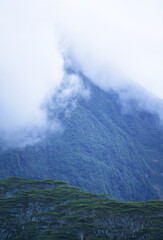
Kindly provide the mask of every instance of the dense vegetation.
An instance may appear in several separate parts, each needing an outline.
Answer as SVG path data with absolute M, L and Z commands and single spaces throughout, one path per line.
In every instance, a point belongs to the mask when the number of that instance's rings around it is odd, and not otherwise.
M 64 182 L 52 180 L 35 181 L 17 178 L 12 178 L 0 181 L 0 239 L 3 240 L 53 240 L 94 240 L 98 239 L 105 240 L 126 240 L 159 240 L 163 239 L 162 221 L 163 213 L 163 201 L 131 202 L 124 203 L 110 199 L 105 195 L 97 195 L 84 192 L 77 188 L 68 186 Z
M 88 192 L 109 194 L 110 197 L 118 200 L 129 201 L 140 201 L 156 199 L 163 199 L 163 160 L 162 162 L 163 150 L 162 146 L 163 138 L 163 131 L 158 122 L 157 117 L 145 112 L 140 112 L 136 111 L 135 103 L 132 104 L 133 109 L 130 109 L 133 114 L 123 114 L 122 109 L 118 97 L 115 93 L 106 93 L 86 80 L 85 83 L 90 90 L 90 99 L 86 100 L 82 99 L 78 99 L 78 104 L 68 117 L 62 109 L 52 113 L 59 119 L 61 119 L 64 126 L 64 131 L 59 134 L 47 134 L 46 138 L 41 142 L 33 146 L 28 146 L 24 149 L 11 149 L 0 152 L 0 179 L 4 179 L 8 177 L 20 177 L 40 180 L 49 178 L 62 180 L 73 186 L 81 187 Z

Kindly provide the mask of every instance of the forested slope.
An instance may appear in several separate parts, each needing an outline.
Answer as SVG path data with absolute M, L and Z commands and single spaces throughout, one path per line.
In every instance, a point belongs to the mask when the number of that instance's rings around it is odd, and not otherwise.
M 97 240 L 95 239 L 107 240 L 162 240 L 163 236 L 162 224 L 163 208 L 163 201 L 155 201 L 124 203 L 110 199 L 104 195 L 97 195 L 83 192 L 79 189 L 66 185 L 64 182 L 51 180 L 37 181 L 33 181 L 25 179 L 11 178 L 0 182 L 0 239 L 3 240 L 32 240 L 64 240 Z
M 141 201 L 153 199 L 161 199 L 163 195 L 163 150 L 162 146 L 163 138 L 163 130 L 159 125 L 157 117 L 145 112 L 140 112 L 133 109 L 131 114 L 123 114 L 121 105 L 116 94 L 112 92 L 108 94 L 89 82 L 86 83 L 90 90 L 90 99 L 79 99 L 77 106 L 67 118 L 61 111 L 57 117 L 61 119 L 64 126 L 64 132 L 56 134 L 48 134 L 43 141 L 33 146 L 26 146 L 25 149 L 10 149 L 0 153 L 0 178 L 3 179 L 9 177 L 20 177 L 34 179 L 43 179 L 50 178 L 65 181 L 74 186 L 81 187 L 85 190 L 94 193 L 104 193 L 109 194 L 111 198 L 127 201 Z

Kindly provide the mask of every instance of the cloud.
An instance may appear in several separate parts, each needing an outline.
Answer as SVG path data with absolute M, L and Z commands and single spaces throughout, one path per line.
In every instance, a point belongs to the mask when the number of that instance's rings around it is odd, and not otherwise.
M 131 1 L 127 0 L 68 0 L 30 0 L 26 1 L 16 0 L 0 0 L 0 31 L 1 35 L 0 42 L 0 131 L 4 141 L 8 141 L 16 135 L 18 142 L 35 142 L 48 130 L 50 125 L 52 131 L 57 131 L 61 129 L 61 123 L 59 123 L 57 118 L 51 123 L 45 105 L 57 112 L 61 108 L 66 112 L 71 101 L 71 108 L 75 103 L 78 95 L 86 97 L 88 94 L 78 76 L 69 76 L 64 68 L 65 64 L 71 67 L 77 71 L 81 71 L 97 85 L 107 91 L 112 89 L 118 92 L 123 103 L 125 103 L 133 96 L 139 103 L 139 108 L 144 108 L 149 111 L 156 112 L 161 116 L 163 110 L 162 106 L 163 92 L 163 77 L 162 58 L 163 54 L 162 37 L 162 23 L 161 0 L 135 0 Z M 140 90 L 142 86 L 144 90 Z
M 162 0 L 153 1 L 127 0 L 122 1 L 118 0 L 97 0 L 93 1 L 89 0 L 77 1 L 70 0 L 70 1 L 62 0 L 62 4 L 58 4 L 56 8 L 59 14 L 55 13 L 56 28 L 60 37 L 66 41 L 69 48 L 69 55 L 71 56 L 72 66 L 81 71 L 96 84 L 106 91 L 112 89 L 118 92 L 123 106 L 127 105 L 130 101 L 129 100 L 134 98 L 137 102 L 137 107 L 159 115 L 163 120 L 163 70 L 162 66 L 163 60 L 163 33 L 162 29 L 163 25 L 162 16 Z
M 45 102 L 45 109 L 47 109 L 47 115 L 48 115 L 50 119 L 59 119 L 64 116 L 68 118 L 77 105 L 77 101 L 81 98 L 83 98 L 87 101 L 90 97 L 90 91 L 88 87 L 84 85 L 84 84 L 82 80 L 78 74 L 73 73 L 69 74 L 65 74 L 64 78 L 59 88 L 56 89 L 53 94 L 53 97 Z
M 0 46 L 0 113 L 1 111 L 0 126 L 1 136 L 3 136 L 3 140 L 10 139 L 14 136 L 15 142 L 29 142 L 28 135 L 32 132 L 33 139 L 34 143 L 39 137 L 41 130 L 45 130 L 47 127 L 48 120 L 44 110 L 41 108 L 41 104 L 48 95 L 50 96 L 55 88 L 59 86 L 64 74 L 63 67 L 63 59 L 59 51 L 58 40 L 51 25 L 47 13 L 43 14 L 43 6 L 36 1 L 27 3 L 15 0 L 17 1 L 1 1 L 0 20 L 0 31 L 1 33 Z M 58 124 L 56 124 L 56 131 L 58 128 Z
M 161 98 L 163 98 L 163 70 L 162 66 L 163 54 L 163 45 L 162 41 L 163 37 L 162 26 L 162 1 L 158 0 L 154 1 L 141 0 L 135 0 L 131 1 L 127 0 L 122 1 L 104 0 L 97 0 L 93 1 L 89 0 L 77 1 L 72 0 L 68 1 L 65 0 L 55 8 L 60 14 L 55 14 L 58 26 L 58 31 L 63 38 L 69 43 L 70 51 L 73 56 L 74 60 L 83 71 L 88 76 L 98 84 L 105 88 L 108 86 L 115 88 L 123 87 L 125 82 L 136 82 L 152 93 Z M 111 81 L 113 77 L 115 81 Z

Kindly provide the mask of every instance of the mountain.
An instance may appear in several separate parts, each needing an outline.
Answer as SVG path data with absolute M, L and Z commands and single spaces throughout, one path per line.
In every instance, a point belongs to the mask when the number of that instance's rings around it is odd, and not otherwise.
M 48 133 L 45 139 L 38 143 L 32 146 L 27 146 L 23 149 L 10 149 L 0 152 L 0 179 L 4 179 L 10 177 L 20 177 L 40 180 L 43 179 L 57 179 L 62 181 L 66 181 L 70 185 L 83 188 L 87 192 L 108 194 L 111 198 L 124 201 L 142 201 L 156 199 L 163 199 L 163 140 L 163 129 L 160 125 L 156 116 L 146 112 L 136 110 L 135 103 L 131 103 L 132 110 L 130 114 L 124 114 L 117 94 L 113 92 L 105 92 L 87 80 L 83 79 L 84 83 L 90 90 L 90 99 L 79 98 L 76 106 L 68 116 L 62 111 L 58 112 L 57 116 L 62 122 L 64 126 L 64 132 L 52 134 Z
M 66 185 L 64 182 L 51 180 L 37 181 L 15 178 L 11 178 L 4 181 L 0 180 L 0 240 L 11 240 L 53 240 L 95 240 L 99 239 L 104 240 L 142 240 L 146 239 L 151 240 L 161 240 L 163 237 L 162 223 L 163 209 L 163 201 L 156 201 L 124 203 L 110 199 L 104 195 L 99 195 L 83 192 L 79 189 Z

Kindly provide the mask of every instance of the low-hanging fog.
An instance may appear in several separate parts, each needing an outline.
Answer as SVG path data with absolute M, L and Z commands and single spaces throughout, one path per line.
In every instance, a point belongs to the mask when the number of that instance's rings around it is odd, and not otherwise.
M 162 65 L 163 61 L 162 0 L 122 0 L 30 0 L 26 1 L 18 0 L 0 0 L 0 115 L 0 125 L 1 141 L 13 146 L 13 142 L 19 145 L 31 144 L 38 141 L 42 137 L 46 131 L 62 131 L 62 124 L 56 119 L 51 122 L 47 115 L 46 106 L 51 104 L 51 108 L 55 111 L 60 107 L 67 106 L 66 102 L 71 101 L 71 96 L 75 99 L 80 95 L 83 97 L 88 97 L 88 90 L 84 88 L 81 78 L 74 74 L 70 75 L 65 70 L 65 65 L 71 68 L 76 72 L 80 71 L 97 85 L 106 91 L 112 89 L 119 93 L 120 99 L 124 108 L 130 98 L 135 99 L 139 108 L 159 115 L 160 119 L 163 119 L 163 70 Z M 58 94 L 60 91 L 57 102 L 53 103 L 52 97 Z M 66 89 L 61 88 L 66 85 Z

